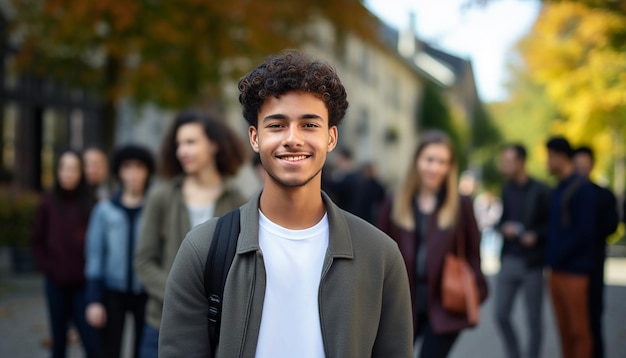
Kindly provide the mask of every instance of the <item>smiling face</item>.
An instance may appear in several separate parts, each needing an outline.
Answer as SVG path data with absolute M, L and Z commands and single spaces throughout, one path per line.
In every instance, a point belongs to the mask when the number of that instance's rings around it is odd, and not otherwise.
M 335 148 L 337 141 L 337 130 L 336 126 L 329 127 L 328 111 L 323 101 L 311 94 L 292 91 L 276 97 L 268 97 L 259 110 L 257 127 L 249 126 L 249 137 L 251 145 L 254 151 L 260 154 L 262 164 L 268 175 L 265 178 L 265 186 L 271 185 L 286 188 L 302 187 L 308 184 L 314 185 L 318 190 L 321 186 L 321 173 L 327 154 Z
M 194 175 L 211 165 L 212 165 L 217 148 L 215 144 L 209 140 L 204 131 L 202 124 L 193 122 L 180 126 L 176 133 L 176 156 L 185 174 Z
M 446 144 L 434 143 L 425 146 L 417 158 L 416 166 L 418 175 L 420 180 L 420 185 L 429 190 L 433 191 L 437 191 L 441 189 L 447 176 L 449 175 L 451 167 L 452 155 L 451 151 Z

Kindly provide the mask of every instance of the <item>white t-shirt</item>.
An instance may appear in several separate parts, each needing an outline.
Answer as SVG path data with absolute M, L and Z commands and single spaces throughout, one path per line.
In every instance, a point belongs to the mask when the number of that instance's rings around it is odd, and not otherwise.
M 213 217 L 215 209 L 215 204 L 208 204 L 210 205 L 200 207 L 196 206 L 187 205 L 190 221 L 190 227 L 193 228 L 198 225 L 208 220 Z
M 263 255 L 266 273 L 266 289 L 260 329 L 255 357 L 324 357 L 324 351 L 318 307 L 318 293 L 323 264 L 328 245 L 329 231 L 327 215 L 325 214 L 321 221 L 314 226 L 303 230 L 290 230 L 272 223 L 259 210 L 259 242 Z

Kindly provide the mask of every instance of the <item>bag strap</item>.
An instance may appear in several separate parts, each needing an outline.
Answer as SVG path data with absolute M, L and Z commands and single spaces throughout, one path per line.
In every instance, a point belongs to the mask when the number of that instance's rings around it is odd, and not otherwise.
M 465 258 L 467 257 L 465 249 L 466 234 L 465 233 L 465 211 L 463 202 L 463 198 L 459 196 L 459 202 L 458 223 L 456 239 L 457 243 L 457 257 L 461 257 Z
M 240 212 L 238 208 L 220 217 L 218 220 L 208 254 L 205 267 L 204 282 L 205 294 L 209 303 L 208 324 L 209 322 L 209 339 L 212 355 L 214 357 L 219 340 L 222 306 L 222 300 L 226 278 L 235 255 L 238 237 L 240 229 Z
M 586 180 L 582 177 L 576 177 L 574 181 L 567 186 L 564 191 L 562 195 L 561 202 L 561 225 L 564 227 L 569 227 L 571 223 L 571 212 L 569 205 L 572 199 L 578 190 Z

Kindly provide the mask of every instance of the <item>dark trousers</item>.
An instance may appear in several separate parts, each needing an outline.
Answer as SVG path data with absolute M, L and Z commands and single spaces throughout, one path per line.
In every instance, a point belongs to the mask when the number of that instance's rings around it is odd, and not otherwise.
M 105 290 L 103 294 L 103 303 L 105 307 L 107 315 L 106 326 L 98 330 L 99 336 L 99 348 L 104 358 L 117 358 L 121 356 L 122 339 L 126 318 L 126 313 L 131 313 L 133 317 L 134 339 L 133 356 L 138 358 L 139 343 L 141 339 L 143 332 L 147 295 L 143 294 L 137 295 Z
M 602 330 L 602 320 L 604 304 L 604 264 L 606 255 L 605 252 L 605 247 L 604 245 L 600 248 L 596 248 L 597 252 L 594 258 L 594 265 L 590 276 L 589 287 L 589 313 L 590 327 L 592 338 L 592 349 L 594 358 L 604 358 L 604 346 Z
M 526 309 L 527 326 L 529 337 L 528 350 L 524 356 L 535 358 L 540 356 L 542 333 L 542 324 L 541 319 L 542 315 L 544 284 L 542 267 L 527 267 L 526 261 L 523 257 L 503 256 L 501 268 L 496 280 L 495 315 L 506 349 L 509 358 L 518 358 L 522 357 L 519 341 L 511 320 L 511 314 L 513 310 L 516 294 L 522 288 Z
M 64 358 L 66 355 L 68 332 L 70 322 L 74 324 L 80 336 L 81 341 L 87 357 L 97 357 L 97 353 L 95 339 L 95 330 L 86 322 L 85 315 L 86 303 L 84 287 L 67 287 L 57 285 L 48 278 L 45 278 L 45 290 L 49 313 L 52 337 L 53 342 L 52 353 L 52 358 Z
M 418 317 L 418 326 L 416 329 L 418 339 L 421 338 L 422 340 L 420 351 L 418 357 L 421 358 L 445 358 L 451 350 L 459 334 L 459 332 L 440 334 L 434 332 L 426 314 L 420 314 Z

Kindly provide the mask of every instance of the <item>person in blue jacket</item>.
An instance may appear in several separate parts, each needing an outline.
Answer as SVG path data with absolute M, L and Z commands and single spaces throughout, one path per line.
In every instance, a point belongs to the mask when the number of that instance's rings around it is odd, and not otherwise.
M 94 209 L 90 218 L 87 234 L 86 257 L 87 301 L 86 316 L 88 324 L 98 329 L 99 349 L 105 358 L 120 357 L 123 331 L 127 311 L 133 315 L 135 344 L 134 355 L 136 357 L 144 323 L 147 296 L 134 271 L 133 264 L 134 253 L 141 224 L 141 215 L 147 188 L 154 169 L 154 161 L 151 152 L 142 146 L 127 145 L 115 151 L 111 168 L 112 173 L 120 183 L 120 192 L 111 199 L 100 201 Z
M 599 185 L 590 180 L 591 173 L 595 164 L 595 159 L 593 150 L 589 147 L 585 146 L 581 146 L 575 150 L 574 159 L 575 168 L 578 173 L 590 181 L 595 191 L 597 208 L 596 209 L 597 221 L 596 234 L 594 242 L 593 257 L 593 265 L 590 277 L 589 290 L 589 304 L 590 326 L 592 338 L 592 350 L 594 358 L 605 358 L 603 332 L 604 290 L 604 269 L 606 257 L 607 243 L 607 238 L 616 231 L 619 221 L 619 217 L 617 201 L 615 196 L 609 189 Z
M 597 202 L 594 188 L 587 178 L 575 172 L 572 159 L 574 152 L 568 141 L 562 137 L 553 137 L 546 144 L 548 155 L 548 168 L 551 174 L 557 177 L 558 183 L 552 192 L 549 209 L 549 220 L 545 254 L 545 262 L 549 269 L 549 286 L 560 336 L 562 356 L 569 358 L 592 358 L 592 339 L 589 321 L 588 292 L 594 264 L 594 248 L 597 235 Z

